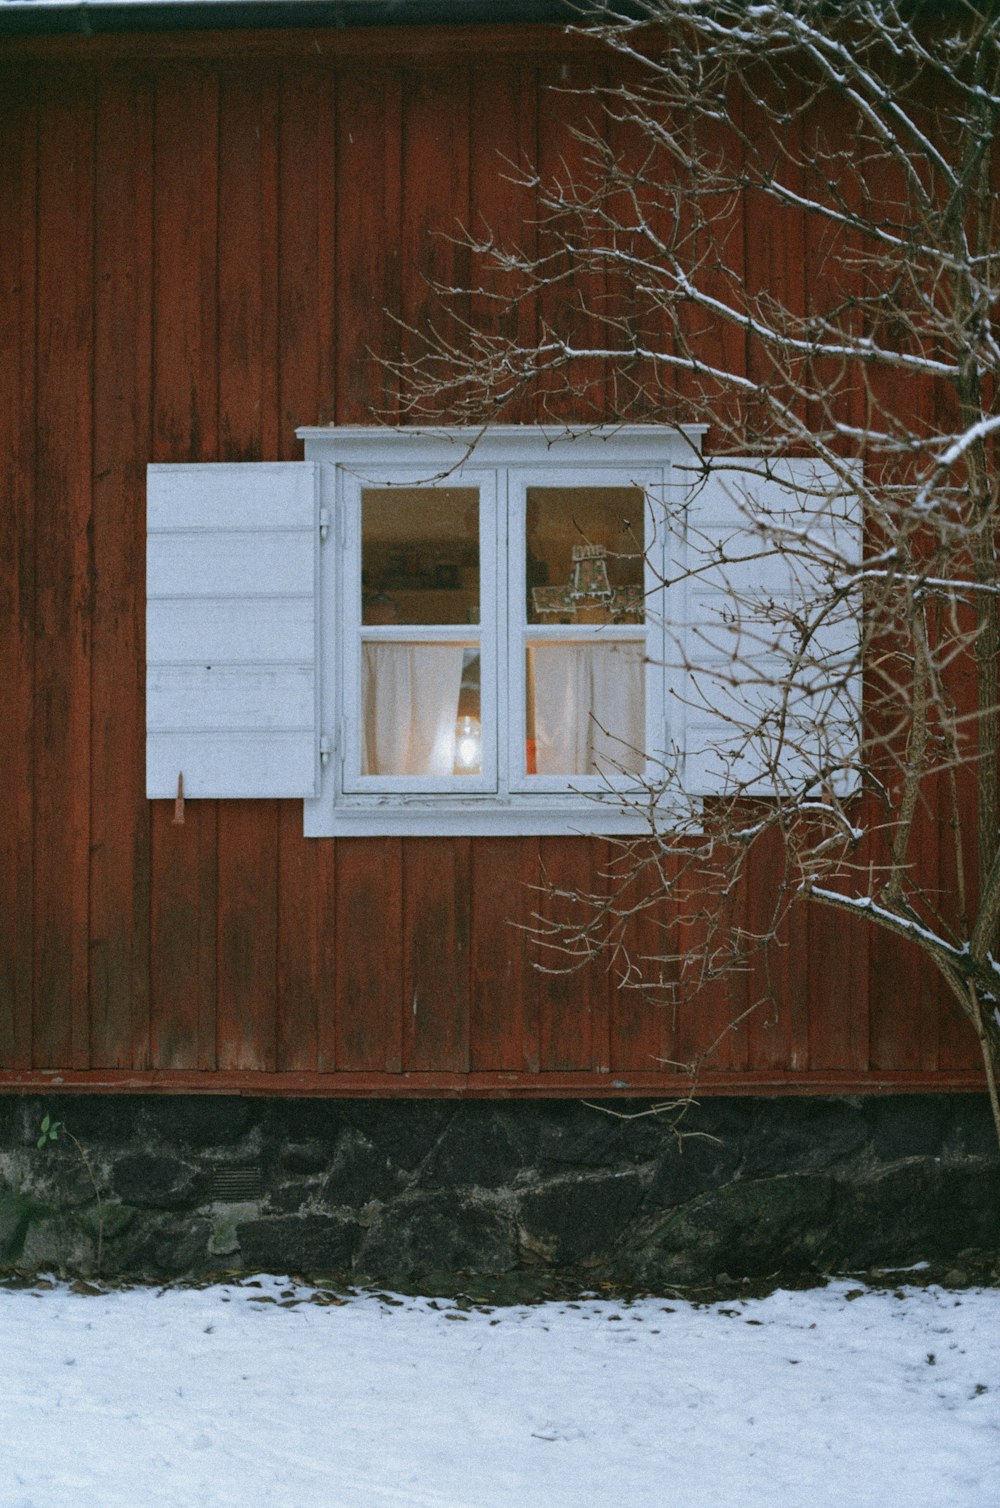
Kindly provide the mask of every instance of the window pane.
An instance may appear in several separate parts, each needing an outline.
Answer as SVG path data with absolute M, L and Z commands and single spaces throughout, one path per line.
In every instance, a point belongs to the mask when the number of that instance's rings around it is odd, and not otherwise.
M 368 488 L 362 490 L 362 621 L 366 624 L 464 624 L 479 622 L 479 506 L 477 489 L 401 487 L 388 489 Z
M 526 551 L 527 619 L 528 623 L 643 623 L 644 552 L 646 547 L 644 494 L 640 488 L 559 488 L 531 487 L 527 489 Z
M 527 648 L 526 684 L 527 774 L 562 776 L 641 774 L 644 766 L 645 719 L 644 704 L 644 644 L 640 642 L 536 644 Z
M 363 644 L 362 671 L 362 775 L 445 777 L 480 774 L 481 748 L 479 650 L 474 645 L 370 642 Z

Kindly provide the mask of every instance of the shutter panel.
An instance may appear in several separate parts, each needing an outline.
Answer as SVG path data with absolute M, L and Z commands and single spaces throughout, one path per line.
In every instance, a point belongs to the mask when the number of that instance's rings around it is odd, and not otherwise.
M 318 469 L 315 462 L 149 466 L 148 470 L 147 547 L 147 797 L 174 797 L 183 772 L 185 797 L 307 797 L 318 793 Z
M 716 795 L 737 790 L 762 796 L 791 791 L 818 771 L 835 768 L 826 783 L 843 793 L 853 787 L 860 725 L 859 617 L 857 599 L 852 595 L 827 617 L 816 606 L 828 600 L 836 553 L 854 562 L 860 558 L 860 515 L 857 496 L 847 495 L 831 470 L 806 459 L 771 463 L 772 479 L 748 475 L 737 468 L 761 466 L 760 459 L 727 460 L 723 469 L 712 471 L 691 497 L 686 540 L 687 576 L 679 622 L 668 622 L 668 638 L 674 640 L 670 679 L 682 726 L 675 740 L 684 752 L 683 787 L 689 795 Z M 806 648 L 790 617 L 812 629 Z M 812 545 L 801 548 L 807 530 Z

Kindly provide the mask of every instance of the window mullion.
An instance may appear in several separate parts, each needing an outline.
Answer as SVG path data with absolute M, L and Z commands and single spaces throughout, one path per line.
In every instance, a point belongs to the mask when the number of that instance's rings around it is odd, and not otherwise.
M 494 690 L 496 714 L 497 791 L 503 797 L 509 797 L 511 778 L 510 755 L 510 730 L 511 706 L 509 682 L 511 617 L 510 607 L 511 493 L 509 468 L 500 468 L 495 473 L 495 525 L 493 533 L 495 554 L 494 589 L 495 612 L 494 659 Z

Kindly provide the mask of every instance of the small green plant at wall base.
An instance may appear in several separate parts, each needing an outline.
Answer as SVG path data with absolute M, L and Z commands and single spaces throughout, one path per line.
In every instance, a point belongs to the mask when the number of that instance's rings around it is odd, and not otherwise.
M 61 1122 L 52 1122 L 48 1114 L 41 1121 L 40 1134 L 37 1143 L 39 1149 L 44 1148 L 48 1142 L 58 1140 L 59 1134 L 63 1127 Z
M 53 1121 L 47 1113 L 41 1122 L 37 1145 L 40 1150 L 63 1137 L 72 1143 L 84 1167 L 94 1192 L 97 1230 L 95 1262 L 95 1272 L 99 1276 L 102 1263 L 104 1216 L 103 1203 L 98 1184 L 91 1163 L 81 1143 L 60 1121 Z

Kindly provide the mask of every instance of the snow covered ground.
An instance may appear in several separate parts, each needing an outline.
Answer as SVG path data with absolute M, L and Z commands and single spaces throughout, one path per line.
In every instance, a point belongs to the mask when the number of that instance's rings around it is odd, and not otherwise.
M 276 1277 L 251 1282 L 198 1289 L 136 1289 L 88 1295 L 59 1284 L 0 1290 L 0 1505 L 4 1508 L 222 1508 L 611 1508 L 865 1508 L 996 1508 L 1000 1495 L 1000 1290 L 874 1292 L 838 1280 L 822 1289 L 698 1307 L 671 1299 L 569 1301 L 503 1308 L 363 1293 L 344 1299 Z

